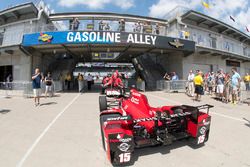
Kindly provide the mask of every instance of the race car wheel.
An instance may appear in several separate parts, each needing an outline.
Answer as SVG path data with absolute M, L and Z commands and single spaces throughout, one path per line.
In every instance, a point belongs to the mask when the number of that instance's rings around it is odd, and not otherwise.
M 106 96 L 99 96 L 99 104 L 100 112 L 105 111 L 103 110 L 107 110 L 107 101 Z
M 100 118 L 100 123 L 101 133 L 102 141 L 103 149 L 106 151 L 105 139 L 103 129 L 103 125 L 105 121 L 109 118 L 112 118 L 122 116 L 119 114 L 103 114 L 105 115 L 101 115 Z

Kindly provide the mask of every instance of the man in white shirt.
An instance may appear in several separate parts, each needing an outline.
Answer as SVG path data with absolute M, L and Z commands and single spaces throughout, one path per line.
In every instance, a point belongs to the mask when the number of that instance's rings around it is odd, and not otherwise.
M 89 73 L 87 77 L 88 90 L 91 90 L 91 86 L 93 82 L 93 78 Z
M 193 98 L 194 94 L 194 81 L 193 83 L 194 78 L 194 74 L 192 70 L 189 71 L 191 72 L 189 72 L 187 80 L 188 80 L 188 95 L 192 96 Z

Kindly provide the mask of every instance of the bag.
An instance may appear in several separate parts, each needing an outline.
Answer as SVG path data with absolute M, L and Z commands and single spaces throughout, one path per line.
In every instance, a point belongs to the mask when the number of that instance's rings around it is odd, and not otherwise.
M 201 88 L 201 95 L 202 95 L 206 94 L 204 93 L 204 89 L 202 85 Z

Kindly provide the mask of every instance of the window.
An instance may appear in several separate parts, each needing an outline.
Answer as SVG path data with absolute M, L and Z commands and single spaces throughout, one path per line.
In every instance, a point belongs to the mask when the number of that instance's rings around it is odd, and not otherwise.
M 211 38 L 211 46 L 212 48 L 216 48 L 216 38 L 212 37 Z
M 4 33 L 2 32 L 0 32 L 0 47 L 2 45 L 3 41 Z
M 224 49 L 228 51 L 230 51 L 230 47 L 229 42 L 225 42 L 224 45 Z
M 247 47 L 243 47 L 243 55 L 247 56 Z
M 198 36 L 198 44 L 203 45 L 204 39 L 201 34 Z

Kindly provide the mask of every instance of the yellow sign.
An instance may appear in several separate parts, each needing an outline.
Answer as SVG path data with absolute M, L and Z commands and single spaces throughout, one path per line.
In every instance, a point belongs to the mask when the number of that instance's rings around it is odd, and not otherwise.
M 38 38 L 39 41 L 46 42 L 51 42 L 51 41 L 53 37 L 52 35 L 51 35 L 40 33 L 40 36 Z

